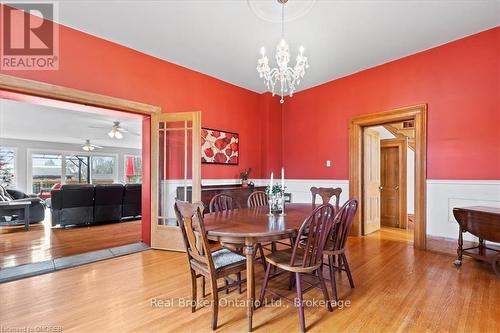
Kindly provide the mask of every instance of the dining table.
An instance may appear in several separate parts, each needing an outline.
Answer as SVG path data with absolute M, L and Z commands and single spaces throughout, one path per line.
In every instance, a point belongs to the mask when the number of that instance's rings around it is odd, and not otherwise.
M 209 239 L 223 243 L 241 245 L 244 250 L 244 254 L 246 258 L 246 267 L 247 299 L 246 304 L 247 308 L 248 328 L 248 332 L 252 331 L 252 321 L 254 308 L 255 292 L 254 262 L 255 258 L 256 244 L 287 239 L 295 236 L 305 219 L 309 216 L 316 206 L 311 204 L 286 204 L 284 214 L 270 214 L 269 206 L 252 207 L 221 211 L 204 215 L 205 228 Z

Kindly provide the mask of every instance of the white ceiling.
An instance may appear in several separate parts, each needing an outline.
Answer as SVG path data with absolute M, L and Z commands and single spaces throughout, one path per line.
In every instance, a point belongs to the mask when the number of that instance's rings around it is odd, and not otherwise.
M 265 91 L 263 83 L 259 80 L 255 68 L 261 45 L 270 51 L 273 65 L 274 49 L 280 38 L 280 23 L 272 22 L 275 18 L 279 18 L 280 8 L 275 0 L 248 0 L 256 3 L 249 4 L 247 0 L 175 0 L 153 1 L 68 0 L 59 2 L 59 21 L 64 24 L 160 58 L 204 73 L 257 92 Z M 290 45 L 293 60 L 300 44 L 304 45 L 311 66 L 301 84 L 300 89 L 313 86 L 475 33 L 497 26 L 500 22 L 499 1 L 495 0 L 388 0 L 384 1 L 372 0 L 289 0 L 288 17 L 294 16 L 303 9 L 302 16 L 285 24 L 285 36 Z M 263 19 L 255 14 L 261 8 Z
M 75 149 L 81 147 L 86 139 L 90 139 L 91 143 L 105 147 L 137 148 L 142 149 L 141 137 L 126 133 L 123 139 L 119 140 L 109 138 L 107 134 L 113 125 L 113 121 L 120 121 L 123 128 L 141 134 L 142 128 L 142 121 L 140 117 L 133 115 L 109 110 L 110 114 L 104 115 L 103 114 L 69 110 L 2 99 L 0 103 L 0 143 L 2 138 L 42 141 L 75 144 Z M 107 127 L 102 129 L 89 128 L 89 126 Z

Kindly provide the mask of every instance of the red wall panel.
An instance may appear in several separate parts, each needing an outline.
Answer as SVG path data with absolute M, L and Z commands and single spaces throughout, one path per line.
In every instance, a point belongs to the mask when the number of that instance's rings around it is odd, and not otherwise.
M 202 179 L 238 178 L 239 171 L 245 168 L 252 167 L 252 178 L 261 178 L 262 139 L 261 135 L 261 95 L 208 76 L 73 29 L 59 25 L 59 70 L 51 71 L 1 71 L 1 73 L 112 96 L 160 106 L 164 112 L 202 111 L 202 126 L 240 133 L 240 162 L 239 166 L 215 165 L 202 164 Z M 149 167 L 156 167 L 149 165 L 150 149 L 149 138 L 143 137 L 144 150 L 143 217 L 143 240 L 148 244 L 150 240 L 150 231 L 149 216 L 150 196 Z M 143 130 L 148 131 L 151 123 L 144 121 Z
M 348 121 L 355 116 L 424 103 L 428 103 L 428 147 L 427 176 L 431 179 L 500 179 L 500 92 L 499 88 L 500 66 L 499 56 L 500 38 L 500 27 L 477 34 L 312 88 L 296 94 L 284 103 L 284 140 L 283 155 L 288 177 L 302 179 L 348 179 Z M 327 168 L 325 162 L 329 158 L 332 162 L 332 168 Z

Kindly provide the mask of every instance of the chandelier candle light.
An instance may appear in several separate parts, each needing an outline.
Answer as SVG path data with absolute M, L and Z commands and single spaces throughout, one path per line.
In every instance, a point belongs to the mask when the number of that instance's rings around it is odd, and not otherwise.
M 288 0 L 277 0 L 282 6 L 282 40 L 277 44 L 275 57 L 278 67 L 270 68 L 269 64 L 269 60 L 266 55 L 266 51 L 264 47 L 261 48 L 261 58 L 258 60 L 257 69 L 260 78 L 263 78 L 268 90 L 271 90 L 274 97 L 275 93 L 275 88 L 278 81 L 279 83 L 281 100 L 280 98 L 280 103 L 284 103 L 284 99 L 285 93 L 288 93 L 291 98 L 296 88 L 305 74 L 305 70 L 309 67 L 307 58 L 304 54 L 304 47 L 300 45 L 299 52 L 296 58 L 296 63 L 293 68 L 288 66 L 290 59 L 290 54 L 289 47 L 284 37 L 284 8 Z

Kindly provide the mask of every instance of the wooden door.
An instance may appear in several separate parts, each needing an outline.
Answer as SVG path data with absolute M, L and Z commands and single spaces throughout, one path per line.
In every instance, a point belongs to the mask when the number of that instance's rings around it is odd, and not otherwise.
M 363 158 L 364 182 L 364 205 L 363 209 L 364 223 L 364 235 L 371 233 L 380 229 L 380 147 L 380 137 L 379 133 L 366 127 L 364 130 L 364 136 L 363 147 L 364 151 Z
M 176 220 L 173 207 L 177 188 L 183 186 L 185 198 L 189 186 L 192 186 L 192 202 L 201 201 L 201 112 L 184 112 L 182 113 L 166 113 L 155 116 L 152 120 L 152 143 L 151 148 L 152 162 L 152 198 L 158 198 L 152 202 L 151 231 L 152 248 L 180 251 L 185 251 L 181 232 Z
M 399 215 L 399 151 L 398 147 L 382 147 L 381 150 L 381 215 L 381 225 L 384 226 L 397 228 L 400 226 Z
M 381 205 L 381 225 L 384 226 L 398 228 L 406 228 L 407 224 L 407 192 L 406 176 L 407 162 L 407 138 L 395 138 L 381 141 Z

